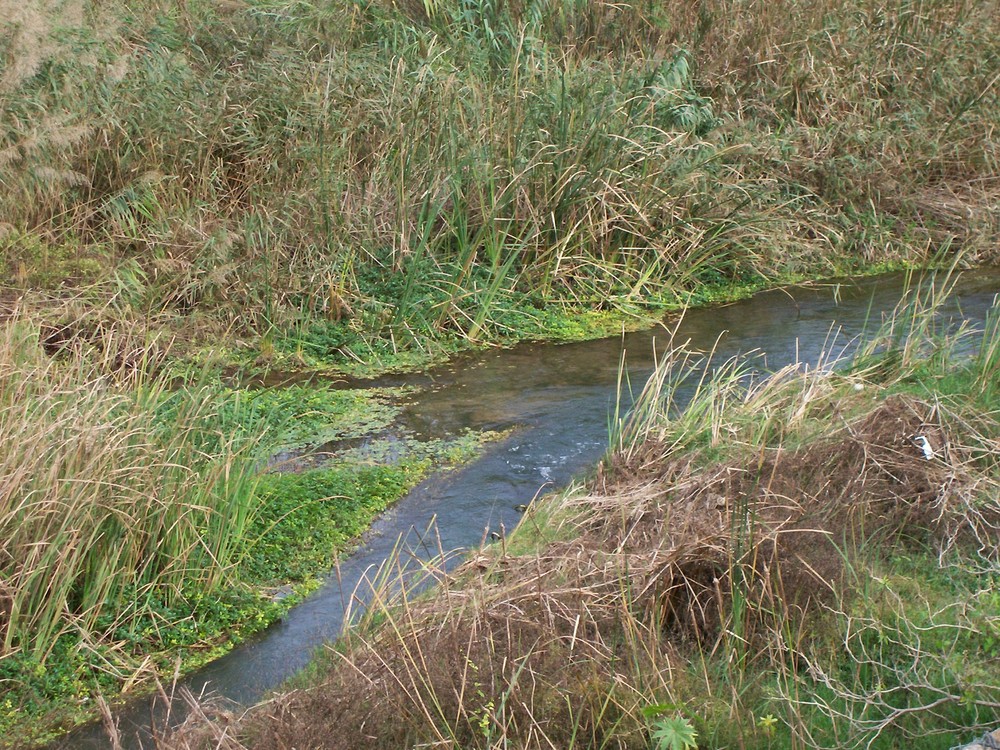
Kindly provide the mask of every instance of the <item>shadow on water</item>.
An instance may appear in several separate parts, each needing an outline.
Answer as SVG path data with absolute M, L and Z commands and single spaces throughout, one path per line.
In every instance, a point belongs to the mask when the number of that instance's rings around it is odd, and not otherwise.
M 207 693 L 247 706 L 309 663 L 311 651 L 339 635 L 348 603 L 363 606 L 364 582 L 400 543 L 408 553 L 425 559 L 440 551 L 477 546 L 489 533 L 513 528 L 521 517 L 515 506 L 530 502 L 537 493 L 566 485 L 574 476 L 594 465 L 607 448 L 609 421 L 614 410 L 620 362 L 624 351 L 630 381 L 638 390 L 654 366 L 654 347 L 665 348 L 670 328 L 676 327 L 676 340 L 704 350 L 715 348 L 717 358 L 757 351 L 765 367 L 775 369 L 792 362 L 814 363 L 849 349 L 851 340 L 876 326 L 898 303 L 905 281 L 898 275 L 852 282 L 819 284 L 768 292 L 735 304 L 691 311 L 665 327 L 609 339 L 561 345 L 525 344 L 511 350 L 483 352 L 405 381 L 424 386 L 402 413 L 402 428 L 414 435 L 445 438 L 472 429 L 518 426 L 508 438 L 492 446 L 479 460 L 457 471 L 428 478 L 376 521 L 355 553 L 344 559 L 324 587 L 263 633 L 183 680 L 182 685 L 196 694 Z M 943 313 L 974 322 L 982 321 L 1000 289 L 1000 271 L 978 271 L 962 276 Z M 117 714 L 125 748 L 149 747 L 150 706 L 147 701 L 135 701 Z M 54 748 L 104 748 L 109 742 L 100 727 L 83 727 L 50 746 Z

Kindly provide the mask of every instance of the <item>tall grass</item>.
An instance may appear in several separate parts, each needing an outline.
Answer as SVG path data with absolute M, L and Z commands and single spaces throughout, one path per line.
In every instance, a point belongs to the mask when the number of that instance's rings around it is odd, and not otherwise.
M 237 543 L 252 514 L 253 467 L 251 438 L 234 437 L 215 421 L 215 405 L 209 391 L 168 392 L 158 379 L 138 377 L 124 383 L 105 374 L 112 368 L 100 353 L 89 357 L 81 351 L 52 360 L 41 349 L 38 329 L 17 316 L 0 329 L 0 631 L 3 664 L 34 665 L 42 674 L 62 635 L 85 650 L 92 649 L 114 678 L 126 680 L 137 665 L 123 635 L 171 625 L 162 614 L 170 610 L 191 615 L 192 601 L 231 583 Z M 4 668 L 5 680 L 18 679 Z
M 73 14 L 47 4 L 3 37 L 15 73 L 5 76 L 0 156 L 6 189 L 0 200 L 4 268 L 26 287 L 103 280 L 103 301 L 118 290 L 113 278 L 139 280 L 120 315 L 157 314 L 187 332 L 263 334 L 302 318 L 328 320 L 352 334 L 417 348 L 436 336 L 480 338 L 502 335 L 553 301 L 607 307 L 684 293 L 705 284 L 830 271 L 895 260 L 920 260 L 949 243 L 982 260 L 995 253 L 998 156 L 989 135 L 996 126 L 997 20 L 984 3 L 854 0 L 850 3 L 688 4 L 459 0 L 428 3 L 160 2 L 136 6 L 111 2 Z

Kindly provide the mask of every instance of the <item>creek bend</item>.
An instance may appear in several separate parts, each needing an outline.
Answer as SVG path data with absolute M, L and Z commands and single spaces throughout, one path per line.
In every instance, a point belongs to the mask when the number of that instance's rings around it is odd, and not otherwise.
M 400 431 L 423 438 L 449 437 L 468 430 L 513 428 L 509 437 L 489 446 L 480 459 L 460 469 L 428 478 L 376 520 L 356 551 L 343 560 L 322 588 L 265 631 L 180 682 L 193 693 L 219 696 L 243 705 L 252 704 L 308 663 L 313 650 L 338 637 L 349 601 L 363 604 L 366 580 L 401 542 L 408 555 L 426 558 L 439 552 L 474 547 L 489 533 L 514 528 L 521 515 L 514 507 L 531 501 L 535 494 L 560 488 L 596 462 L 608 447 L 608 429 L 616 403 L 620 361 L 624 352 L 632 389 L 637 393 L 654 367 L 654 348 L 668 345 L 668 329 L 660 327 L 613 338 L 572 344 L 524 344 L 509 350 L 474 354 L 424 374 L 386 378 L 371 384 L 417 386 L 401 417 Z M 822 283 L 769 291 L 731 305 L 689 310 L 676 326 L 676 340 L 705 351 L 715 348 L 716 361 L 756 351 L 762 368 L 776 369 L 793 362 L 815 363 L 846 352 L 861 333 L 873 330 L 898 303 L 905 287 L 902 276 L 891 275 L 856 281 Z M 941 313 L 954 324 L 963 319 L 978 327 L 1000 292 L 1000 269 L 963 273 Z M 136 700 L 117 714 L 124 747 L 149 747 L 150 706 L 147 700 Z M 56 741 L 50 748 L 107 748 L 106 733 L 88 725 Z

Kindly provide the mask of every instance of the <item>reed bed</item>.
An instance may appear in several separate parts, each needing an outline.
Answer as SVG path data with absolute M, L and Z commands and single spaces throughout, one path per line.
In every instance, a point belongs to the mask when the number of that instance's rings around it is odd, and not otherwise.
M 136 7 L 109 2 L 84 11 L 81 3 L 46 3 L 8 26 L 0 154 L 3 268 L 21 290 L 100 281 L 99 309 L 112 297 L 122 318 L 152 315 L 187 338 L 232 333 L 303 343 L 307 353 L 350 361 L 402 350 L 424 351 L 445 340 L 485 341 L 545 333 L 544 308 L 563 305 L 631 311 L 685 299 L 694 290 L 927 259 L 945 247 L 982 262 L 995 257 L 997 232 L 996 69 L 998 22 L 990 3 L 859 0 L 841 3 L 662 3 L 452 1 L 428 3 L 161 2 Z
M 253 516 L 254 455 L 251 437 L 232 437 L 217 420 L 216 404 L 210 391 L 168 392 L 161 380 L 135 373 L 126 380 L 108 374 L 119 351 L 77 351 L 54 360 L 45 353 L 39 329 L 16 314 L 0 330 L 0 646 L 0 692 L 5 696 L 3 724 L 39 707 L 11 702 L 41 696 L 54 687 L 78 701 L 103 688 L 112 693 L 154 667 L 148 654 L 168 647 L 180 622 L 198 629 L 198 601 L 231 585 L 242 533 Z

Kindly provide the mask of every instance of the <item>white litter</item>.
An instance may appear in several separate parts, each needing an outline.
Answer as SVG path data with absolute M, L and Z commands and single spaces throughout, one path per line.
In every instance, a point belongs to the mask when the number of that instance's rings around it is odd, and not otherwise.
M 930 460 L 935 457 L 935 453 L 928 440 L 924 435 L 917 435 L 912 438 L 913 442 L 922 450 L 925 459 Z

